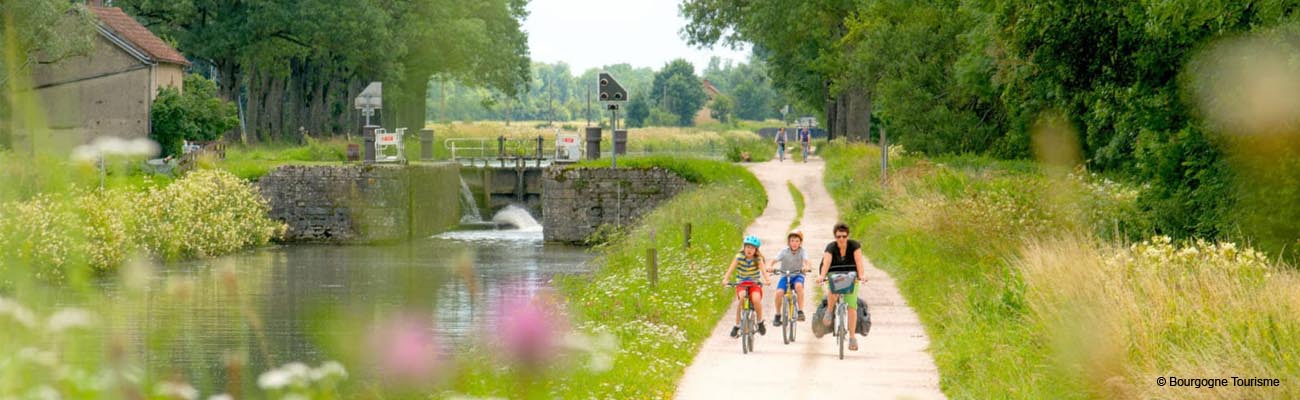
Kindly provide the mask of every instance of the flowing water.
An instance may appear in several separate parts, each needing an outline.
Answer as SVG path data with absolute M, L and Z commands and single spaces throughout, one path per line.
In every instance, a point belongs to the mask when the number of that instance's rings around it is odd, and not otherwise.
M 244 354 L 252 375 L 294 360 L 314 364 L 357 352 L 369 328 L 394 315 L 415 314 L 431 322 L 427 330 L 453 349 L 489 332 L 486 325 L 504 308 L 546 292 L 556 275 L 588 273 L 589 254 L 582 248 L 543 243 L 541 227 L 521 208 L 507 208 L 493 218 L 521 229 L 451 232 L 430 238 L 393 245 L 297 245 L 268 248 L 220 258 L 167 265 L 153 275 L 144 294 L 133 294 L 117 282 L 105 284 L 108 292 L 121 300 L 114 303 L 115 329 L 128 340 L 128 346 L 145 358 L 148 370 L 171 369 L 202 382 L 221 382 L 228 354 Z
M 460 201 L 463 215 L 461 219 L 461 223 L 475 223 L 483 221 L 482 216 L 474 199 L 472 193 L 469 189 L 467 183 L 461 176 L 459 180 L 460 186 L 461 199 Z

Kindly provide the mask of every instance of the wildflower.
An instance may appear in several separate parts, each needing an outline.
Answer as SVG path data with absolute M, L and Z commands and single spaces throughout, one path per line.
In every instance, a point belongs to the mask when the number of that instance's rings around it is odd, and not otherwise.
M 22 305 L 14 301 L 0 297 L 0 315 L 7 315 L 15 321 L 28 328 L 33 328 L 36 324 L 36 317 L 31 311 Z
M 318 367 L 311 370 L 308 377 L 313 381 L 317 381 L 337 377 L 344 380 L 347 376 L 347 373 L 344 367 L 336 361 L 328 361 L 323 363 Z
M 70 328 L 76 328 L 90 326 L 92 319 L 92 315 L 84 309 L 74 308 L 66 308 L 59 311 L 49 317 L 47 324 L 48 330 L 53 333 L 59 333 Z
M 294 362 L 285 365 L 279 368 L 268 371 L 259 376 L 258 381 L 259 387 L 266 390 L 275 390 L 291 386 L 305 386 L 307 382 L 310 369 L 305 364 L 298 362 Z
M 499 312 L 494 331 L 499 333 L 499 345 L 504 354 L 515 362 L 530 368 L 540 367 L 556 355 L 558 348 L 562 327 L 560 323 L 555 322 L 559 313 L 547 308 L 535 300 L 518 304 L 503 304 L 504 309 Z
M 198 392 L 194 387 L 187 383 L 181 382 L 165 381 L 157 384 L 154 389 L 155 395 L 167 398 L 190 400 L 198 399 Z
M 433 327 L 426 317 L 410 314 L 401 314 L 381 322 L 372 330 L 367 341 L 368 354 L 372 357 L 373 364 L 377 365 L 378 371 L 383 378 L 398 383 L 416 385 L 426 383 L 437 377 L 442 368 L 439 362 L 439 355 L 443 346 L 433 334 Z

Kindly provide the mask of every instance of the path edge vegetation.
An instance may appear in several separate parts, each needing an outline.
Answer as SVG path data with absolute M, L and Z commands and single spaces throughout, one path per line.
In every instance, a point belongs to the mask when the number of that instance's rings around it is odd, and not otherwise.
M 917 311 L 927 331 L 945 394 L 955 398 L 1086 398 L 1211 397 L 1296 398 L 1300 388 L 1284 384 L 1279 388 L 1222 387 L 1211 390 L 1155 386 L 1157 376 L 1281 378 L 1300 375 L 1300 360 L 1282 344 L 1300 340 L 1300 302 L 1295 295 L 1300 279 L 1294 268 L 1241 245 L 1193 239 L 1181 242 L 1149 234 L 1134 205 L 1137 194 L 1133 189 L 1086 173 L 1054 171 L 1027 161 L 1004 161 L 974 156 L 923 158 L 890 148 L 891 180 L 883 189 L 879 181 L 879 147 L 836 142 L 821 153 L 827 161 L 825 184 L 870 259 L 896 279 L 909 304 Z

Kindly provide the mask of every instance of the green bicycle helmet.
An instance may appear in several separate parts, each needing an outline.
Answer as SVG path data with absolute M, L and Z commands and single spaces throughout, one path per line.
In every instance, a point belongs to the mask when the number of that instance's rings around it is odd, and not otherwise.
M 756 236 L 752 235 L 747 235 L 744 239 L 744 245 L 751 245 L 757 248 L 761 247 L 761 243 L 760 239 Z

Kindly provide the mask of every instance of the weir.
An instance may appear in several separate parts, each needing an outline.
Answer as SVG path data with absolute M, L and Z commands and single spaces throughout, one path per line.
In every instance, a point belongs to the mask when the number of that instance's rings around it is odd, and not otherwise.
M 526 164 L 522 161 L 517 163 L 509 163 L 505 168 L 495 164 L 488 166 L 461 166 L 460 175 L 466 186 L 466 189 L 474 195 L 472 201 L 483 216 L 493 215 L 512 204 L 522 207 L 535 217 L 540 218 L 542 214 L 543 173 L 547 166 L 537 166 L 530 163 Z

